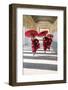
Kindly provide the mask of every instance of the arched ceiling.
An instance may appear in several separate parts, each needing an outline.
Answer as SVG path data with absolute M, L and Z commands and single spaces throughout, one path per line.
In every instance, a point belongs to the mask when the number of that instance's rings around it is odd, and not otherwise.
M 47 21 L 51 23 L 52 23 L 58 18 L 55 16 L 34 16 L 36 15 L 33 16 L 31 15 L 34 21 L 37 23 L 41 21 Z

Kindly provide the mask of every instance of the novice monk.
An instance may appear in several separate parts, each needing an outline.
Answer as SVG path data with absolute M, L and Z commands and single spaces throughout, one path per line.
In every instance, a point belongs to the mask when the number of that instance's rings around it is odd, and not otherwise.
M 48 39 L 49 41 L 48 37 L 45 36 L 43 39 L 43 47 L 44 51 L 46 51 L 48 46 L 47 43 L 48 45 Z
M 40 44 L 38 39 L 35 38 L 35 36 L 32 36 L 31 40 L 32 42 L 32 51 L 34 55 L 39 47 L 40 49 Z
M 50 51 L 50 47 L 52 42 L 52 37 L 48 37 L 46 35 L 43 39 L 43 47 L 45 52 L 48 48 Z

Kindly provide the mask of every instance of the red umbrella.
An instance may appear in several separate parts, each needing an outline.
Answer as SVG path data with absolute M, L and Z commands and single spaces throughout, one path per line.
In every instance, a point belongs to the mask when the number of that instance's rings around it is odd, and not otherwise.
M 49 32 L 47 31 L 43 31 L 41 32 L 40 32 L 38 36 L 47 36 L 45 35 Z
M 34 37 L 38 35 L 38 32 L 35 30 L 29 30 L 25 32 L 25 36 L 28 37 L 32 37 L 30 36 Z
M 53 38 L 53 35 L 51 34 L 47 34 L 47 37 Z

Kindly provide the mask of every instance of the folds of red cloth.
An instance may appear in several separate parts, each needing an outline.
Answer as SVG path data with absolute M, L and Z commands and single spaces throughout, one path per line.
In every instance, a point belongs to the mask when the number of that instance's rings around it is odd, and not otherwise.
M 32 52 L 35 53 L 36 53 L 37 49 L 40 48 L 40 44 L 38 39 L 33 39 L 31 40 L 32 42 Z

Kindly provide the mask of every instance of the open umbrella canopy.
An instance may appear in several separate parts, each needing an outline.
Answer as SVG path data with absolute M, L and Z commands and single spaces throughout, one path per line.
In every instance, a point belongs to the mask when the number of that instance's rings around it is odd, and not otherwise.
M 45 35 L 49 32 L 47 31 L 43 31 L 39 33 L 38 36 L 47 36 Z
M 53 38 L 53 35 L 51 34 L 47 34 L 47 37 Z
M 35 30 L 31 30 L 33 29 L 26 31 L 25 34 L 26 37 L 33 37 L 38 36 L 38 32 Z

